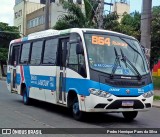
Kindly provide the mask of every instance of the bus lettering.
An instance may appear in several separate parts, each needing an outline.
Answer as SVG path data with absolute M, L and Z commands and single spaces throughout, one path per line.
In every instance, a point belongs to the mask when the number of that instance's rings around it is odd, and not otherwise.
M 47 87 L 49 85 L 49 81 L 45 80 L 39 80 L 38 83 L 38 85 Z
M 92 44 L 99 45 L 106 45 L 110 46 L 111 42 L 110 43 L 110 38 L 106 38 L 99 36 L 92 36 Z

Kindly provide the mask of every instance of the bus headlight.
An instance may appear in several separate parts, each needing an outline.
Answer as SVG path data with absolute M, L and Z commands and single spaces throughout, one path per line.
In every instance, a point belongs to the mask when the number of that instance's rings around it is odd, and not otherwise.
M 145 98 L 148 98 L 154 95 L 153 91 L 148 91 L 150 92 L 147 92 L 141 95 Z
M 109 93 L 98 89 L 90 88 L 89 91 L 91 94 L 95 95 L 100 97 L 109 98 L 112 94 Z

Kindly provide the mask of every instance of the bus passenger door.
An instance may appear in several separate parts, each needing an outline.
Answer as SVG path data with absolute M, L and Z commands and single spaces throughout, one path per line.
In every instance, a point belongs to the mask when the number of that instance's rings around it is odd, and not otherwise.
M 66 104 L 66 65 L 67 51 L 69 44 L 69 38 L 62 38 L 64 39 L 60 39 L 59 43 L 57 59 L 57 63 L 59 67 L 57 67 L 57 75 L 56 82 L 57 80 L 57 84 L 56 88 L 57 86 L 56 92 L 57 90 L 57 102 L 62 104 Z
M 18 46 L 13 46 L 12 48 L 12 52 L 10 57 L 11 59 L 11 64 L 9 68 L 11 75 L 11 92 L 13 92 L 17 90 L 16 87 L 17 89 L 16 84 L 17 78 L 16 80 L 17 76 L 17 67 L 19 59 L 19 55 L 20 45 L 16 45 Z

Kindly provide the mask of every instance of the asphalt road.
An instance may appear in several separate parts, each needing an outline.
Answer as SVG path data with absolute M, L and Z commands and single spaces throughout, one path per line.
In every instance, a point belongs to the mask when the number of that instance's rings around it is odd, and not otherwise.
M 135 120 L 131 122 L 126 122 L 121 113 L 111 114 L 110 113 L 106 114 L 94 114 L 88 115 L 86 120 L 82 122 L 76 121 L 74 120 L 67 109 L 62 107 L 42 102 L 38 101 L 34 101 L 33 105 L 27 106 L 23 105 L 22 98 L 21 96 L 15 94 L 11 94 L 7 89 L 6 87 L 6 83 L 4 81 L 0 81 L 0 128 L 102 128 L 100 127 L 109 128 L 160 128 L 160 109 L 158 108 L 153 108 L 146 112 L 140 112 Z M 82 135 L 84 134 L 69 134 L 64 134 L 43 135 L 41 136 L 71 137 L 69 136 L 76 137 L 74 136 L 82 137 L 86 136 L 88 137 L 92 136 L 94 137 L 101 136 L 101 137 L 105 136 L 110 137 L 115 136 L 126 137 L 149 136 L 151 137 L 156 136 L 160 136 L 160 135 L 155 135 L 149 134 L 151 135 L 126 134 L 120 134 L 116 135 L 110 134 L 101 134 L 99 135 L 95 134 L 89 135 L 91 134 Z M 16 136 L 18 136 L 16 135 L 8 135 L 9 137 Z M 19 136 L 30 136 L 30 135 L 17 135 Z M 0 135 L 0 137 L 3 136 L 7 136 L 5 135 Z M 31 135 L 33 136 L 38 136 L 36 135 Z

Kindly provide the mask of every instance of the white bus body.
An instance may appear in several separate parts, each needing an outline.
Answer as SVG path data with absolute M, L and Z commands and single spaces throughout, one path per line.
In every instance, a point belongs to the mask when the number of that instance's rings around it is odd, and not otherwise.
M 123 112 L 125 118 L 132 119 L 136 117 L 138 111 L 148 110 L 152 106 L 153 98 L 153 86 L 150 74 L 147 67 L 145 58 L 140 46 L 136 42 L 135 38 L 122 34 L 110 31 L 94 29 L 82 29 L 75 28 L 61 31 L 53 30 L 49 30 L 35 33 L 23 38 L 11 41 L 8 56 L 7 79 L 7 87 L 12 93 L 16 93 L 23 96 L 24 104 L 28 104 L 30 98 L 43 101 L 68 107 L 71 107 L 73 111 L 73 115 L 75 119 L 80 119 L 83 112 Z M 136 69 L 134 69 L 132 65 L 128 64 L 129 67 L 125 66 L 128 60 L 119 59 L 120 66 L 116 66 L 114 62 L 115 58 L 118 60 L 115 56 L 116 52 L 118 53 L 118 57 L 123 57 L 123 51 L 126 54 L 134 52 L 133 56 Z M 136 47 L 137 52 L 129 46 Z M 125 56 L 132 60 L 133 57 Z M 120 53 L 121 49 L 123 50 L 121 56 Z M 109 52 L 113 52 L 112 57 Z M 143 60 L 140 62 L 137 60 Z

